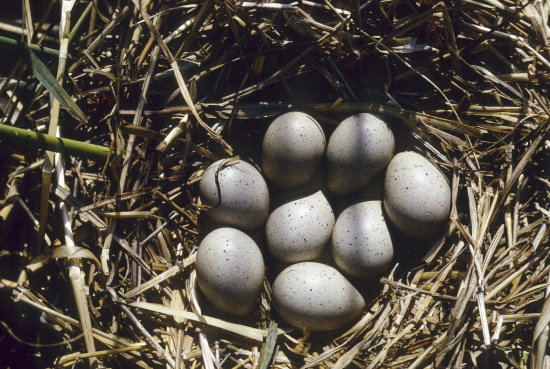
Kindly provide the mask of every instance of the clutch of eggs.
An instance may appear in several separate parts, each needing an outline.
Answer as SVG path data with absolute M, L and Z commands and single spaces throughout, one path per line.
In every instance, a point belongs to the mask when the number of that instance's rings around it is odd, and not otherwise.
M 419 238 L 431 237 L 442 233 L 449 219 L 451 196 L 448 180 L 439 169 L 421 154 L 410 151 L 394 154 L 395 140 L 389 125 L 378 117 L 365 113 L 354 115 L 341 122 L 329 138 L 327 145 L 323 128 L 312 116 L 298 112 L 290 112 L 277 117 L 268 128 L 262 144 L 261 174 L 253 165 L 241 160 L 226 159 L 215 162 L 206 169 L 200 181 L 201 202 L 209 206 L 208 216 L 223 227 L 208 234 L 200 245 L 197 255 L 197 274 L 199 286 L 208 300 L 221 310 L 237 315 L 247 315 L 257 307 L 264 277 L 264 260 L 273 259 L 288 265 L 273 281 L 273 306 L 279 317 L 297 328 L 324 331 L 340 328 L 356 319 L 364 311 L 365 301 L 353 284 L 359 280 L 377 278 L 391 267 L 394 257 L 391 229 L 395 228 L 407 235 Z M 336 218 L 328 198 L 353 195 L 364 189 L 380 176 L 384 176 L 383 200 L 361 202 L 359 197 Z M 267 248 L 263 255 L 257 245 L 245 232 L 265 226 Z M 263 176 L 279 193 L 286 191 L 291 197 L 271 210 L 269 188 Z M 325 160 L 324 189 L 308 184 L 319 170 Z M 333 256 L 333 267 L 315 261 L 328 247 Z M 316 188 L 314 192 L 303 194 L 303 189 Z

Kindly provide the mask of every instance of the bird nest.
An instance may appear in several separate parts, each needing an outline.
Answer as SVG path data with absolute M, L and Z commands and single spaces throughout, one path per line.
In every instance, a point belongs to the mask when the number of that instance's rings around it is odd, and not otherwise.
M 212 368 L 458 368 L 462 367 L 541 368 L 548 364 L 549 276 L 550 159 L 548 82 L 550 73 L 548 1 L 409 1 L 405 0 L 258 2 L 224 0 L 184 1 L 64 1 L 36 2 L 25 0 L 0 22 L 0 46 L 9 54 L 1 66 L 0 184 L 5 194 L 1 204 L 0 297 L 1 367 Z M 345 117 L 365 111 L 391 122 L 397 140 L 421 151 L 451 179 L 452 213 L 443 236 L 428 240 L 401 239 L 394 266 L 378 280 L 367 282 L 375 286 L 362 317 L 351 326 L 328 333 L 312 333 L 286 327 L 271 309 L 269 274 L 256 313 L 239 319 L 209 311 L 197 297 L 194 257 L 205 230 L 197 184 L 205 167 L 215 160 L 237 156 L 258 164 L 262 137 L 273 118 L 289 110 L 312 114 L 328 132 Z

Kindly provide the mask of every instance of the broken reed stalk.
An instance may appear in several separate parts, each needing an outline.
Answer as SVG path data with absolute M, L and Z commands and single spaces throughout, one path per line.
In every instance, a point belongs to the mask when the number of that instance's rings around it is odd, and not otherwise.
M 46 151 L 44 158 L 44 164 L 42 168 L 42 188 L 40 208 L 39 230 L 37 247 L 40 252 L 46 229 L 47 216 L 49 207 L 49 194 L 52 176 L 54 169 L 54 153 L 50 151 Z M 68 39 L 70 32 L 70 14 L 76 0 L 63 0 L 61 8 L 61 18 L 59 38 L 60 38 L 60 49 L 58 61 L 57 75 L 56 80 L 62 87 L 63 83 L 68 52 Z M 61 105 L 59 100 L 52 97 L 50 109 L 50 123 L 48 127 L 48 134 L 55 137 L 58 133 L 57 127 L 59 119 Z
M 87 348 L 88 353 L 95 353 L 95 344 L 92 331 L 92 327 L 86 292 L 85 273 L 81 269 L 81 258 L 77 257 L 68 257 L 67 262 L 70 280 L 72 285 L 77 308 Z M 66 203 L 62 201 L 59 204 L 59 211 L 61 214 L 61 220 L 63 225 L 65 245 L 69 252 L 76 250 L 76 246 L 72 230 L 72 224 Z M 58 152 L 55 156 L 56 176 L 58 186 L 68 189 L 65 179 L 65 166 L 61 155 Z M 96 361 L 96 356 L 90 356 L 89 360 L 91 365 Z
M 85 275 L 81 268 L 81 260 L 77 257 L 69 257 L 67 260 L 69 276 L 72 284 L 75 301 L 83 331 L 87 352 L 91 353 L 96 351 L 86 293 Z M 38 244 L 38 250 L 41 250 L 46 231 L 51 181 L 54 168 L 57 169 L 57 184 L 62 187 L 68 188 L 65 181 L 65 173 L 63 159 L 59 153 L 55 155 L 53 151 L 46 151 L 42 171 L 42 184 Z M 60 85 L 63 85 L 68 53 L 71 14 L 76 0 L 63 0 L 61 5 L 60 42 L 59 60 L 56 78 Z M 61 102 L 55 98 L 51 98 L 50 115 L 50 121 L 48 132 L 50 136 L 60 136 L 60 130 L 58 126 L 61 108 Z M 65 242 L 66 246 L 70 248 L 75 248 L 71 223 L 65 202 L 60 202 L 59 207 L 62 218 Z M 88 359 L 92 367 L 98 359 L 93 356 Z

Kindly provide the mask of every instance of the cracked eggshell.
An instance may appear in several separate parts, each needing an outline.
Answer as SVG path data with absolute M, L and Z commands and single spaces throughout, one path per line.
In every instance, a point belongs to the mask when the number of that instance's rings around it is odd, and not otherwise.
M 447 179 L 440 170 L 427 159 L 416 152 L 406 151 L 397 154 L 390 163 L 386 171 L 384 186 L 384 207 L 391 222 L 400 230 L 409 235 L 420 238 L 426 238 L 434 236 L 441 232 L 450 219 L 451 197 L 451 189 Z
M 234 161 L 223 159 L 215 162 L 207 168 L 202 177 L 199 186 L 202 203 L 213 207 L 206 212 L 212 220 L 219 223 L 240 228 L 247 231 L 256 229 L 264 225 L 269 215 L 270 198 L 266 182 L 260 172 L 249 163 L 239 160 Z
M 316 259 L 322 254 L 331 236 L 335 222 L 335 218 L 332 208 L 322 192 L 318 192 L 287 203 L 274 210 L 269 217 L 266 224 L 266 235 L 268 248 L 272 256 L 278 260 L 287 263 L 292 263 Z
M 381 201 L 367 201 L 355 204 L 347 208 L 339 215 L 334 228 L 332 238 L 332 254 L 337 265 L 347 274 L 358 279 L 370 279 L 378 276 L 386 271 L 392 265 L 394 254 L 393 242 L 383 213 Z
M 270 125 L 264 137 L 262 145 L 262 169 L 267 178 L 276 186 L 283 189 L 293 189 L 307 184 L 312 178 L 320 164 L 324 154 L 326 145 L 326 139 L 322 128 L 316 120 L 307 114 L 299 112 L 290 112 L 277 117 Z
M 298 328 L 302 329 L 307 328 L 311 331 L 327 331 L 340 328 L 351 322 L 361 315 L 365 307 L 365 302 L 362 296 L 348 280 L 334 268 L 323 264 L 312 262 L 304 262 L 290 265 L 280 273 L 275 280 L 272 287 L 273 304 L 276 311 L 285 321 Z
M 214 306 L 223 311 L 232 314 L 242 316 L 249 314 L 255 309 L 263 287 L 264 271 L 265 267 L 261 251 L 253 240 L 239 229 L 224 227 L 215 230 L 207 235 L 201 243 L 197 251 L 196 262 L 197 281 L 201 290 L 205 296 Z
M 338 196 L 344 196 L 358 191 L 372 183 L 378 174 L 384 170 L 392 158 L 395 147 L 394 135 L 388 125 L 382 120 L 371 114 L 361 113 L 347 118 L 341 122 L 331 136 L 329 140 L 326 152 L 327 162 L 327 186 L 332 193 Z

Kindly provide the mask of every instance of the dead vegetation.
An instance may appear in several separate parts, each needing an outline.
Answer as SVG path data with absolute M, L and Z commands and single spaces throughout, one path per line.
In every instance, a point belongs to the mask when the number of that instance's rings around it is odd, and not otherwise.
M 548 81 L 550 74 L 548 1 L 412 1 L 402 0 L 263 2 L 207 1 L 88 1 L 55 0 L 41 3 L 22 0 L 22 22 L 4 18 L 0 24 L 2 49 L 15 57 L 2 76 L 0 88 L 1 121 L 0 180 L 4 194 L 1 206 L 0 292 L 2 317 L 0 362 L 2 367 L 72 367 L 275 368 L 548 368 L 549 279 L 550 161 Z M 372 112 L 391 120 L 397 129 L 450 175 L 453 191 L 453 210 L 447 234 L 429 244 L 408 245 L 359 322 L 347 330 L 324 335 L 279 331 L 272 322 L 268 283 L 257 314 L 244 322 L 211 316 L 201 310 L 195 291 L 194 259 L 201 232 L 196 183 L 206 165 L 218 158 L 238 155 L 256 161 L 263 131 L 271 118 L 290 109 L 308 112 L 329 128 L 351 113 Z M 7 126 L 78 141 L 73 156 L 55 154 L 42 135 L 19 143 Z M 102 159 L 86 154 L 85 147 L 100 150 Z

